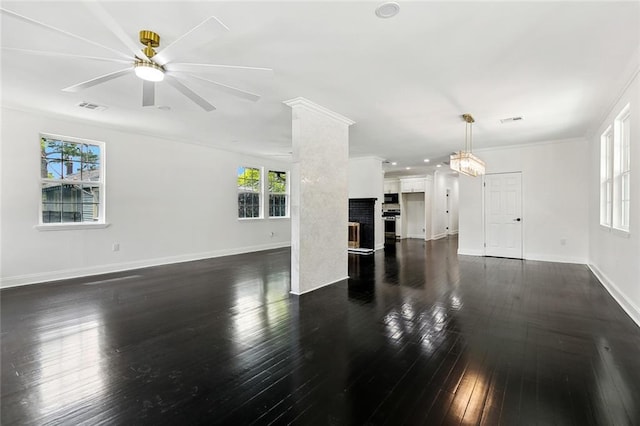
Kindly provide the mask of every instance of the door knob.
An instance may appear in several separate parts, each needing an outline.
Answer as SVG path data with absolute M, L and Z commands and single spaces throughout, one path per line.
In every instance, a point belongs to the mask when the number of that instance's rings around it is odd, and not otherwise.
M 521 218 L 517 218 L 513 220 L 516 221 L 520 222 L 521 220 Z

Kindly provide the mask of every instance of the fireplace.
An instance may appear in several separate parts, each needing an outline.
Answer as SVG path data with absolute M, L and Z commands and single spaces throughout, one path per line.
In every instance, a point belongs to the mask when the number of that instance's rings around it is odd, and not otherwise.
M 360 224 L 357 222 L 348 222 L 348 248 L 360 248 Z
M 349 200 L 349 248 L 375 249 L 375 206 L 376 198 L 353 198 Z M 352 234 L 355 239 L 357 233 L 358 246 L 352 246 Z

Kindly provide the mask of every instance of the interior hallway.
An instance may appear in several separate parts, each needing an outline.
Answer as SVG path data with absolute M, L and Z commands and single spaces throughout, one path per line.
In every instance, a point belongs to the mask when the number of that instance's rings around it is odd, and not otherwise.
M 289 296 L 290 250 L 284 249 L 170 265 L 54 283 L 1 290 L 2 364 L 2 424 L 223 424 L 367 424 L 615 424 L 640 424 L 640 330 L 605 291 L 585 265 L 564 264 L 456 255 L 457 237 L 434 241 L 404 240 L 393 250 L 379 251 L 370 256 L 349 255 L 350 279 L 299 297 Z

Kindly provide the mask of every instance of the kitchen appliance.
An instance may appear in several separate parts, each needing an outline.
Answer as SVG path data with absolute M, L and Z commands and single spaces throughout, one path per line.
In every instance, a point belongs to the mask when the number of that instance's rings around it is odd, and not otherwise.
M 385 245 L 391 245 L 395 244 L 396 240 L 396 221 L 400 216 L 400 209 L 388 209 L 383 211 L 384 229 L 385 241 Z
M 384 203 L 387 204 L 398 204 L 399 202 L 399 198 L 398 193 L 387 193 L 389 194 L 384 194 Z

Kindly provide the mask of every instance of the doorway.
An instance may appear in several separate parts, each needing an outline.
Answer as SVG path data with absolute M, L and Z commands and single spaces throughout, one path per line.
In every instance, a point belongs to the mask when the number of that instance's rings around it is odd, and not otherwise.
M 404 210 L 403 215 L 406 222 L 406 238 L 414 238 L 425 239 L 426 234 L 425 229 L 425 195 L 422 191 L 421 193 L 407 193 L 403 194 L 404 198 Z
M 494 174 L 485 175 L 484 182 L 485 252 L 485 256 L 491 256 L 522 259 L 523 255 L 522 220 L 522 176 L 521 172 Z

